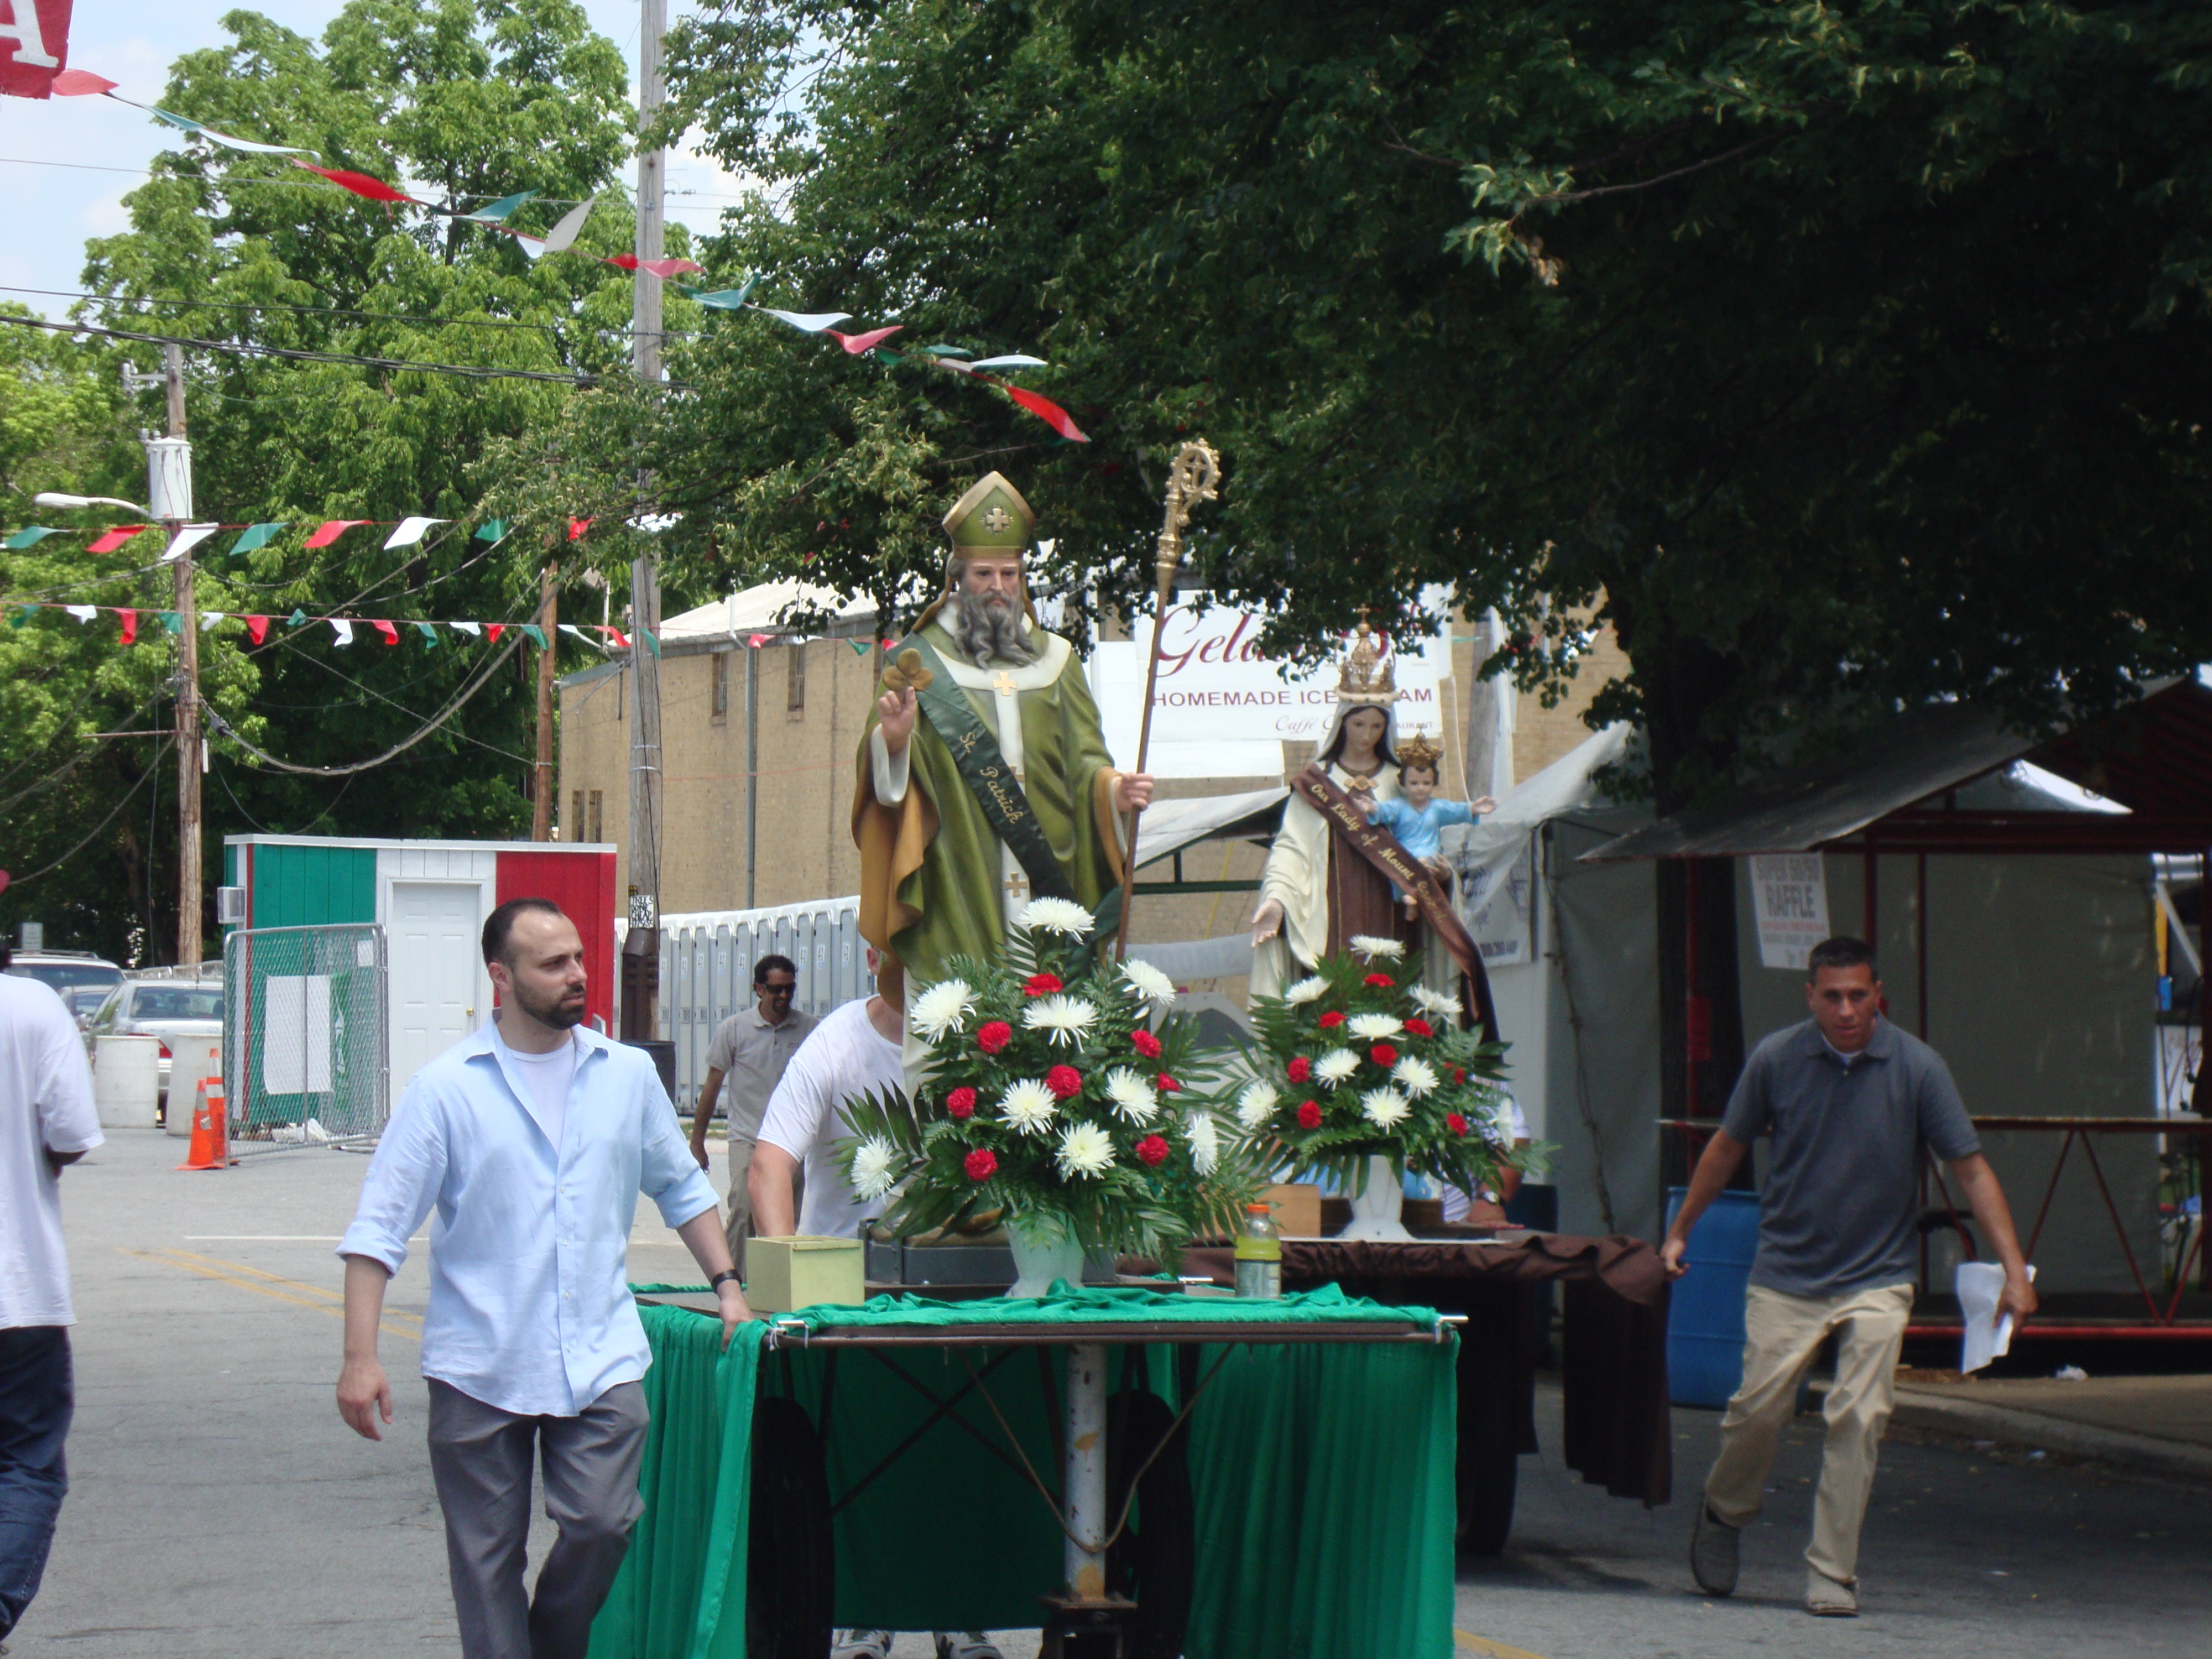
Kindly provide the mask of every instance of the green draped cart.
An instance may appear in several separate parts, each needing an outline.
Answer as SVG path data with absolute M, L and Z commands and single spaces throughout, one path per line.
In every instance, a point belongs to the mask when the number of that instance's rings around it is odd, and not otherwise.
M 640 1482 L 644 1506 L 624 1567 L 592 1631 L 593 1659 L 823 1659 L 831 1625 L 908 1630 L 1038 1627 L 1069 1656 L 1116 1650 L 1148 1659 L 1447 1659 L 1452 1650 L 1455 1329 L 1433 1311 L 1355 1300 L 1330 1287 L 1266 1303 L 1065 1285 L 1046 1299 L 935 1302 L 904 1295 L 756 1322 L 719 1352 L 720 1323 L 668 1286 L 640 1289 L 654 1362 L 644 1382 L 653 1417 Z

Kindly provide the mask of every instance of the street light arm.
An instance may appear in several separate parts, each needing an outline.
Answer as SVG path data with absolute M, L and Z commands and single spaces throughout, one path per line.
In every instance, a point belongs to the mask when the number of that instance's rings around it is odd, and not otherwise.
M 115 506 L 149 517 L 152 516 L 149 509 L 139 504 L 118 498 L 99 496 L 85 496 L 58 492 L 40 492 L 33 498 L 36 506 L 59 508 L 81 508 L 98 505 Z

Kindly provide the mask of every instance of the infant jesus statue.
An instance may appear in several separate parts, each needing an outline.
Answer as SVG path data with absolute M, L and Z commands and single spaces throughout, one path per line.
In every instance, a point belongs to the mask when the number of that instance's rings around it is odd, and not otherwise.
M 1368 822 L 1387 827 L 1407 853 L 1428 864 L 1449 890 L 1451 872 L 1442 857 L 1440 830 L 1447 825 L 1467 824 L 1496 809 L 1495 799 L 1486 796 L 1468 803 L 1437 800 L 1433 798 L 1438 780 L 1442 748 L 1422 733 L 1416 732 L 1397 745 L 1399 796 L 1388 801 L 1363 803 Z M 1394 884 L 1394 896 L 1401 899 L 1407 920 L 1418 920 L 1419 906 L 1412 895 L 1401 893 Z

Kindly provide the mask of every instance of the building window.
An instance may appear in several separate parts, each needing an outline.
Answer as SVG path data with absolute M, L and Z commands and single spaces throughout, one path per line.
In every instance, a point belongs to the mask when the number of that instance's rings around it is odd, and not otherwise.
M 805 693 L 806 650 L 804 643 L 794 641 L 787 646 L 788 677 L 787 709 L 793 713 L 801 713 L 805 708 Z
M 710 705 L 711 720 L 717 723 L 726 723 L 728 711 L 728 672 L 732 653 L 726 651 L 718 651 L 711 654 L 711 685 Z
M 572 792 L 572 803 L 571 816 L 566 828 L 566 839 L 574 842 L 581 842 L 587 839 L 584 832 L 586 827 L 584 793 L 580 788 Z
M 627 667 L 618 668 L 615 675 L 617 695 L 615 718 L 617 722 L 623 721 L 625 714 L 626 683 L 629 676 Z
M 595 789 L 589 793 L 588 820 L 587 823 L 588 832 L 586 838 L 591 843 L 603 842 L 602 792 Z

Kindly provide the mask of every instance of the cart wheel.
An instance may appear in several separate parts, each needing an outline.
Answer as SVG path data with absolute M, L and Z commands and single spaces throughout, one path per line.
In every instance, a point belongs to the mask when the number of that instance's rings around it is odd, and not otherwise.
M 1137 1482 L 1137 1510 L 1107 1559 L 1108 1589 L 1138 1602 L 1137 1613 L 1123 1625 L 1126 1659 L 1177 1659 L 1182 1653 L 1194 1584 L 1194 1516 L 1185 1433 L 1177 1432 Z M 1110 1397 L 1108 1429 L 1109 1520 L 1119 1516 L 1133 1474 L 1174 1425 L 1176 1413 L 1157 1395 L 1124 1390 Z
M 832 1640 L 834 1559 L 830 1497 L 822 1444 L 806 1410 L 788 1398 L 760 1398 L 755 1403 L 751 1445 L 752 1465 L 747 1595 L 747 1659 L 826 1659 Z
M 1494 1557 L 1502 1554 L 1510 1532 L 1516 1496 L 1518 1445 L 1510 1370 L 1498 1354 L 1463 1340 L 1458 1358 L 1458 1441 L 1455 1476 L 1460 1550 L 1472 1555 Z

